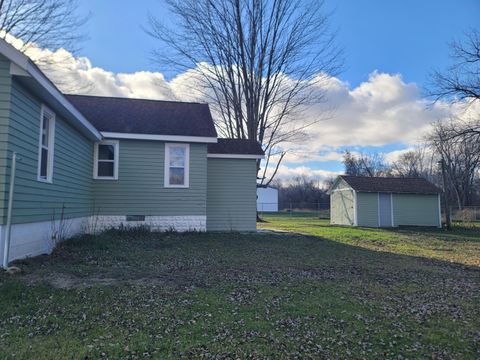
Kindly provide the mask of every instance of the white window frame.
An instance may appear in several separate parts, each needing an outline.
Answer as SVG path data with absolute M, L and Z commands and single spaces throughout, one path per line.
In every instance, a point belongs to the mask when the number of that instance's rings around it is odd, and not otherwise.
M 119 140 L 106 140 L 100 141 L 95 143 L 94 148 L 94 160 L 93 179 L 100 180 L 118 180 L 118 175 L 119 153 Z M 114 146 L 114 157 L 113 161 L 114 167 L 114 173 L 113 177 L 107 176 L 98 176 L 98 165 L 99 157 L 98 159 L 99 151 L 99 145 L 110 145 Z M 105 161 L 104 159 L 99 161 Z
M 42 103 L 40 114 L 40 127 L 39 136 L 38 157 L 37 180 L 41 182 L 52 183 L 53 181 L 53 170 L 54 154 L 55 132 L 55 127 L 56 117 L 55 113 Z M 44 146 L 42 142 L 42 136 L 44 120 L 45 115 L 49 116 L 48 139 L 48 143 L 46 148 L 48 152 L 47 161 L 47 172 L 46 177 L 41 177 L 41 168 L 42 150 Z
M 164 176 L 164 187 L 171 188 L 189 188 L 189 168 L 190 148 L 189 144 L 181 143 L 165 143 L 165 158 L 164 169 L 165 167 Z M 185 154 L 184 177 L 184 184 L 180 185 L 176 184 L 170 184 L 170 147 L 180 147 L 185 149 Z

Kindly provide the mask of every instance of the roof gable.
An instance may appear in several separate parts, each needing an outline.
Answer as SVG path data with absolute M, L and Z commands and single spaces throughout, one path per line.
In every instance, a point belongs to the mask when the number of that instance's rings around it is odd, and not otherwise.
M 380 177 L 371 177 L 349 176 L 343 175 L 338 177 L 346 182 L 351 188 L 358 192 L 375 192 L 398 193 L 423 194 L 437 194 L 443 192 L 438 187 L 423 178 Z M 336 181 L 332 187 L 336 186 L 338 182 Z
M 208 104 L 125 98 L 76 95 L 65 95 L 68 99 L 99 131 L 113 133 L 180 136 L 205 137 L 216 137 L 217 135 Z

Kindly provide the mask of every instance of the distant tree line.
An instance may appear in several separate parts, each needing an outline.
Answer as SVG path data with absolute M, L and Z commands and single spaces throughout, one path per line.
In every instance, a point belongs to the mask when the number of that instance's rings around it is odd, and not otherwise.
M 387 162 L 382 154 L 378 153 L 360 154 L 345 152 L 343 160 L 346 175 L 359 176 L 369 176 L 420 177 L 425 178 L 441 188 L 447 190 L 449 205 L 461 209 L 467 206 L 480 206 L 480 137 L 465 134 L 452 136 L 451 131 L 460 129 L 450 122 L 440 122 L 433 125 L 424 145 L 400 154 L 396 160 Z M 273 186 L 279 189 L 279 209 L 329 209 L 329 198 L 327 191 L 335 178 L 328 179 L 323 182 L 304 176 L 300 176 L 287 183 L 276 179 Z M 444 180 L 442 174 L 442 161 L 446 175 Z
M 279 210 L 291 209 L 320 210 L 329 208 L 329 196 L 327 193 L 328 187 L 323 183 L 310 179 L 305 176 L 300 176 L 288 183 L 284 183 L 279 180 L 275 180 L 275 186 L 279 191 Z

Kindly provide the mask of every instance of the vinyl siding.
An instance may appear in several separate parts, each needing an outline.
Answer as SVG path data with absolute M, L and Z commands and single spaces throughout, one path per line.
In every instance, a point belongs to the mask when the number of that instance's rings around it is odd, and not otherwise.
M 378 193 L 362 193 L 358 192 L 357 195 L 357 216 L 358 226 L 373 227 L 378 227 Z
M 6 178 L 9 173 L 8 164 L 9 166 L 8 153 L 8 130 L 10 119 L 11 80 L 10 69 L 10 63 L 4 56 L 0 55 L 0 222 L 2 222 L 6 214 L 5 214 L 7 203 L 7 190 Z
M 344 188 L 340 191 L 338 190 L 333 192 L 331 195 L 331 224 L 342 225 L 354 225 L 354 194 L 353 190 Z
M 439 226 L 439 221 L 438 196 L 436 195 L 399 194 L 393 194 L 393 204 L 394 226 L 408 225 L 421 226 Z
M 45 183 L 37 180 L 40 125 L 41 102 L 13 78 L 11 90 L 10 117 L 8 145 L 8 155 L 10 159 L 13 151 L 18 153 L 17 171 L 15 182 L 14 203 L 12 218 L 12 223 L 23 223 L 45 221 L 51 220 L 54 214 L 58 218 L 64 206 L 66 218 L 82 217 L 90 215 L 92 207 L 92 186 L 91 173 L 93 157 L 93 143 L 82 135 L 56 114 L 54 144 L 53 183 Z M 7 176 L 6 181 L 8 186 L 9 179 Z
M 256 230 L 256 161 L 249 159 L 230 159 L 208 158 L 208 165 L 207 211 L 207 231 L 252 231 Z
M 94 208 L 95 213 L 101 215 L 135 215 L 158 216 L 206 215 L 207 174 L 207 144 L 190 144 L 190 175 L 189 188 L 164 188 L 165 143 L 160 141 L 128 140 L 121 139 L 119 143 L 119 159 L 118 180 L 93 180 Z M 91 178 L 93 174 L 92 167 L 88 173 Z

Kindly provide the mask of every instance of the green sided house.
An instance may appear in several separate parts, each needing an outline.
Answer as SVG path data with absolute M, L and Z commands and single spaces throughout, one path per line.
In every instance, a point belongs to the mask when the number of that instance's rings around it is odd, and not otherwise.
M 329 190 L 330 200 L 331 224 L 340 225 L 374 227 L 423 226 L 430 226 L 441 227 L 440 189 L 425 179 L 421 178 L 366 177 L 348 176 L 338 176 Z
M 156 230 L 201 231 L 254 231 L 256 227 L 256 172 L 258 160 L 264 157 L 259 143 L 246 140 L 219 139 L 207 104 L 71 95 L 63 95 L 28 58 L 0 39 L 0 254 L 3 258 L 6 253 L 4 244 L 10 242 L 8 260 L 51 252 L 56 241 L 86 231 L 97 231 L 111 227 L 147 225 Z M 13 190 L 10 182 L 14 152 L 17 158 Z

